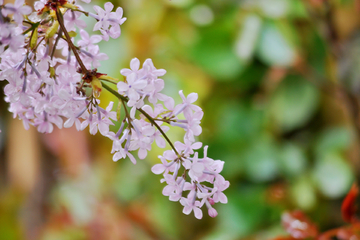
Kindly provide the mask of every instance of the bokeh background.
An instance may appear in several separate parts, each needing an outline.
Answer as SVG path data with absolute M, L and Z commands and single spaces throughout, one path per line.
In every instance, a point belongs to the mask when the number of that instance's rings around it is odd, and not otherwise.
M 202 123 L 203 133 L 198 140 L 209 146 L 209 156 L 225 161 L 224 176 L 232 185 L 225 191 L 229 201 L 226 205 L 216 204 L 219 215 L 214 220 L 205 214 L 203 221 L 182 214 L 182 205 L 170 201 L 160 193 L 164 185 L 160 183 L 160 177 L 150 171 L 151 166 L 157 163 L 162 150 L 154 148 L 146 159 L 134 165 L 128 159 L 113 163 L 111 153 L 111 142 L 100 135 L 90 136 L 87 130 L 78 133 L 75 129 L 62 129 L 46 135 L 38 134 L 35 128 L 25 131 L 20 121 L 12 118 L 4 101 L 0 103 L 0 225 L 0 240 L 34 239 L 49 240 L 96 240 L 199 239 L 203 240 L 266 239 L 285 234 L 279 221 L 284 210 L 302 209 L 324 230 L 343 225 L 340 210 L 341 202 L 351 185 L 359 177 L 360 163 L 359 139 L 360 135 L 359 107 L 360 75 L 360 1 L 356 0 L 114 0 L 114 5 L 123 7 L 127 20 L 122 26 L 122 34 L 119 39 L 101 43 L 100 49 L 110 57 L 98 70 L 120 79 L 119 69 L 128 68 L 131 58 L 136 57 L 142 61 L 151 57 L 156 67 L 167 69 L 165 94 L 176 96 L 179 89 L 183 89 L 186 94 L 196 91 L 199 95 L 198 103 L 205 111 Z M 175 141 L 181 139 L 182 132 L 172 130 L 169 137 Z M 102 105 L 115 100 L 110 95 L 101 94 Z M 92 1 L 102 7 L 104 2 Z M 90 29 L 94 22 L 87 20 Z

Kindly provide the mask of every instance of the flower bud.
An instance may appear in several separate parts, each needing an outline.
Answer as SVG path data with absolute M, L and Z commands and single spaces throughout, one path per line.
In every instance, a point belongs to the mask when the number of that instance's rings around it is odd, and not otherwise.
M 69 31 L 71 32 L 68 32 L 70 37 L 76 37 L 77 35 L 78 34 L 74 31 Z
M 78 7 L 70 3 L 66 3 L 61 6 L 67 8 L 74 10 L 77 10 L 78 8 Z
M 98 78 L 94 77 L 93 78 L 91 82 L 92 87 L 93 89 L 93 93 L 95 98 L 99 98 L 102 90 L 102 86 L 101 82 Z
M 211 208 L 209 208 L 208 211 L 209 216 L 213 218 L 217 216 L 218 214 L 216 210 L 217 209 Z
M 100 76 L 99 79 L 103 80 L 107 80 L 112 82 L 116 82 L 120 81 L 116 78 L 114 78 L 110 76 L 104 74 Z
M 30 43 L 30 48 L 33 49 L 36 47 L 38 38 L 38 27 L 36 27 L 33 31 L 31 36 Z
M 59 22 L 56 20 L 50 28 L 48 28 L 45 34 L 45 38 L 48 39 L 54 36 L 57 31 L 59 26 Z
M 49 67 L 50 78 L 51 76 L 53 78 L 55 75 L 55 71 L 54 67 Z

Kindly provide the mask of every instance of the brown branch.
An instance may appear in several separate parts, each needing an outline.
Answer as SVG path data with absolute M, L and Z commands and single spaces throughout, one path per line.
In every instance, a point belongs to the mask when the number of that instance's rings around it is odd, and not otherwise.
M 86 68 L 81 59 L 77 51 L 77 49 L 74 45 L 71 40 L 71 38 L 65 27 L 63 20 L 62 15 L 59 9 L 57 9 L 56 13 L 57 19 L 59 23 L 60 27 L 63 32 L 65 36 L 69 46 L 73 52 L 75 57 L 76 57 L 77 61 L 80 66 L 82 70 L 82 73 L 85 74 L 89 72 Z

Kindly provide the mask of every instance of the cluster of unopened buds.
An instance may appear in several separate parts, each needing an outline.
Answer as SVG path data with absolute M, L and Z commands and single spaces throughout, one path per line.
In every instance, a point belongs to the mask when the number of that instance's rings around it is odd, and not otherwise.
M 100 65 L 99 61 L 107 59 L 107 55 L 100 52 L 97 43 L 119 37 L 121 33 L 120 27 L 125 21 L 122 8 L 118 7 L 114 12 L 112 3 L 106 2 L 103 8 L 94 5 L 95 13 L 86 12 L 80 5 L 64 0 L 41 0 L 34 3 L 34 13 L 29 6 L 24 5 L 24 0 L 16 0 L 14 4 L 5 4 L 0 0 L 0 79 L 8 82 L 4 89 L 5 101 L 9 103 L 9 110 L 14 116 L 22 120 L 26 130 L 33 124 L 40 133 L 52 133 L 54 125 L 67 128 L 75 126 L 77 130 L 83 130 L 88 126 L 91 134 L 99 133 L 113 141 L 112 152 L 114 161 L 128 157 L 135 165 L 136 159 L 133 154 L 136 150 L 138 159 L 145 159 L 154 141 L 159 147 L 164 148 L 167 142 L 171 148 L 159 156 L 161 163 L 152 167 L 151 172 L 165 176 L 161 181 L 166 183 L 162 193 L 172 201 L 179 201 L 184 206 L 183 211 L 186 215 L 193 211 L 196 218 L 202 218 L 202 206 L 206 206 L 211 217 L 216 217 L 217 211 L 212 207 L 216 202 L 227 203 L 227 196 L 222 192 L 230 186 L 220 173 L 225 162 L 207 157 L 207 146 L 204 147 L 202 159 L 193 151 L 202 148 L 202 144 L 194 139 L 202 133 L 200 125 L 203 114 L 202 108 L 194 104 L 198 97 L 195 92 L 185 96 L 182 91 L 179 92 L 182 102 L 176 105 L 173 98 L 160 92 L 164 87 L 164 80 L 160 78 L 167 72 L 162 69 L 156 69 L 151 59 L 147 59 L 141 67 L 140 61 L 135 58 L 130 61 L 130 69 L 123 69 L 119 72 L 125 77 L 122 82 L 96 70 Z M 105 89 L 118 98 L 125 112 L 122 120 L 111 102 L 105 110 L 99 106 L 101 92 Z M 184 128 L 184 141 L 172 143 L 166 134 L 170 126 Z M 99 31 L 101 35 L 91 35 L 83 29 L 87 26 L 79 17 L 83 15 L 93 18 L 97 21 L 92 31 Z M 109 131 L 109 125 L 113 125 L 118 120 L 121 124 L 116 132 Z M 74 38 L 78 29 L 82 39 L 75 43 Z M 108 86 L 112 84 L 117 87 L 116 90 Z M 61 57 L 54 53 L 61 50 Z

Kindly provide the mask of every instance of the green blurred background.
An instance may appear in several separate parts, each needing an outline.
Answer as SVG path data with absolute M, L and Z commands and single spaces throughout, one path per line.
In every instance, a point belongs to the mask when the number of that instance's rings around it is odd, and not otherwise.
M 198 140 L 209 146 L 209 157 L 225 161 L 223 176 L 232 183 L 225 192 L 230 203 L 216 205 L 219 214 L 214 220 L 206 215 L 202 221 L 182 214 L 182 205 L 170 201 L 160 193 L 165 185 L 160 183 L 160 177 L 151 173 L 150 168 L 159 161 L 157 157 L 163 150 L 154 148 L 145 160 L 133 165 L 128 159 L 113 163 L 111 153 L 111 142 L 100 135 L 90 136 L 87 129 L 82 133 L 72 129 L 55 130 L 52 134 L 40 135 L 35 129 L 23 130 L 21 122 L 12 119 L 3 101 L 0 106 L 0 127 L 3 131 L 0 135 L 0 240 L 35 239 L 47 240 L 118 239 L 197 239 L 202 240 L 267 239 L 284 234 L 279 220 L 284 210 L 302 209 L 324 230 L 342 225 L 340 209 L 341 201 L 360 173 L 359 128 L 360 58 L 360 1 L 356 0 L 128 0 L 113 1 L 114 5 L 123 7 L 127 21 L 123 24 L 121 38 L 100 43 L 100 50 L 108 54 L 109 58 L 98 70 L 120 79 L 119 69 L 128 68 L 131 59 L 136 56 L 142 62 L 151 57 L 156 67 L 166 69 L 164 92 L 179 101 L 178 92 L 182 88 L 186 94 L 196 91 L 199 95 L 198 103 L 205 111 L 202 123 L 203 133 Z M 174 141 L 181 140 L 183 132 L 174 130 L 169 135 Z M 109 101 L 117 101 L 108 94 L 103 94 L 101 98 L 104 105 Z M 90 31 L 94 22 L 87 20 Z M 92 2 L 103 6 L 104 2 Z

